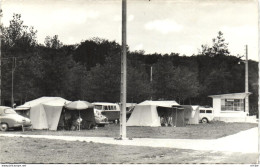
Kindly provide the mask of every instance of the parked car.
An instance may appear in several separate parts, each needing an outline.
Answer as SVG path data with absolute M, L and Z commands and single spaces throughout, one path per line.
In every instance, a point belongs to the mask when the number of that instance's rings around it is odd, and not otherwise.
M 213 108 L 201 107 L 199 107 L 199 112 L 200 110 L 199 117 L 199 121 L 202 123 L 207 123 L 213 120 L 214 118 L 214 113 Z
M 12 108 L 4 106 L 0 106 L 0 130 L 2 131 L 6 131 L 10 128 L 14 128 L 29 127 L 32 125 L 30 119 L 17 114 Z
M 95 121 L 98 126 L 103 127 L 108 124 L 109 124 L 108 118 L 106 116 L 102 115 L 100 111 L 96 110 L 94 110 Z

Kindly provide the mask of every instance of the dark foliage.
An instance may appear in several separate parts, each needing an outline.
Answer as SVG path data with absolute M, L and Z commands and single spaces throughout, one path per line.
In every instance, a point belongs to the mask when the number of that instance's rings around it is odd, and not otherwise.
M 45 45 L 38 44 L 36 40 L 36 31 L 31 27 L 24 26 L 20 15 L 14 14 L 9 27 L 2 27 L 3 32 L 2 45 L 2 55 L 4 58 L 2 62 L 2 101 L 7 103 L 11 100 L 12 70 L 14 68 L 14 96 L 17 104 L 43 96 L 60 96 L 70 100 L 86 100 L 92 102 L 96 101 L 119 102 L 120 98 L 120 64 L 121 45 L 113 41 L 97 38 L 86 40 L 78 45 L 63 45 L 56 34 L 54 37 L 47 36 L 45 40 Z M 245 67 L 243 63 L 238 64 L 242 59 L 229 54 L 228 45 L 224 40 L 223 33 L 219 32 L 217 38 L 213 40 L 212 46 L 202 45 L 202 50 L 198 55 L 194 55 L 190 57 L 182 56 L 178 53 L 164 54 L 146 54 L 142 51 L 127 52 L 127 101 L 137 103 L 149 99 L 157 100 L 161 99 L 170 100 L 175 100 L 182 104 L 211 105 L 212 99 L 207 96 L 217 94 L 245 92 L 245 81 L 244 83 Z M 258 88 L 258 63 L 254 61 L 249 61 L 249 90 L 253 93 L 250 97 L 250 112 L 255 115 L 258 110 L 257 106 Z

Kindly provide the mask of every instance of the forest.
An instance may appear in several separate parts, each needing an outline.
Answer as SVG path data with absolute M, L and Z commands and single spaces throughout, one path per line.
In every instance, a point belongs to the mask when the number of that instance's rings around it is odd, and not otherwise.
M 22 104 L 27 101 L 44 96 L 57 96 L 62 97 L 68 100 L 85 100 L 91 102 L 120 102 L 120 95 L 121 45 L 117 42 L 95 37 L 89 39 L 85 39 L 80 43 L 72 45 L 64 45 L 57 35 L 53 36 L 46 36 L 44 44 L 37 43 L 37 31 L 31 26 L 24 25 L 20 14 L 14 14 L 9 26 L 2 26 L 1 53 L 2 58 L 1 67 L 2 76 L 1 81 L 2 105 L 11 105 L 13 91 L 14 102 L 18 105 Z M 179 53 L 161 54 L 159 53 L 147 54 L 143 50 L 137 51 L 127 51 L 127 102 L 139 103 L 145 100 L 175 100 L 180 104 L 205 105 L 212 106 L 212 99 L 207 96 L 212 95 L 245 92 L 245 66 L 243 60 L 242 55 L 231 55 L 222 32 L 216 32 L 216 37 L 212 39 L 212 46 L 202 44 L 197 54 L 190 56 L 186 56 Z M 252 94 L 249 99 L 250 105 L 250 115 L 258 114 L 258 62 L 249 60 L 249 90 Z

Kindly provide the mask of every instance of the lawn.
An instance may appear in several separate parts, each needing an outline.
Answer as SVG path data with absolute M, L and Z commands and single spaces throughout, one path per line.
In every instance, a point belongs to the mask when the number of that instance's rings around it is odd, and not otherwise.
M 222 163 L 234 163 L 238 164 L 243 163 L 247 163 L 251 164 L 256 163 L 258 155 L 256 154 L 229 153 L 210 151 L 200 151 L 166 148 L 158 148 L 144 147 L 101 144 L 90 142 L 91 143 L 83 142 L 71 142 L 58 140 L 38 139 L 18 137 L 12 138 L 4 137 L 0 137 L 0 148 L 1 154 L 0 159 L 0 163 L 16 163 L 20 164 L 29 163 L 36 163 L 40 164 L 45 163 L 68 163 L 72 164 L 76 163 L 85 164 L 100 164 L 122 163 L 126 164 L 135 163 L 161 163 L 184 164 L 192 164 L 205 163 L 209 164 Z
M 132 138 L 159 138 L 180 139 L 215 139 L 226 136 L 234 134 L 239 132 L 245 130 L 255 127 L 257 127 L 257 123 L 226 123 L 217 121 L 206 124 L 190 125 L 183 127 L 127 127 L 127 137 Z M 42 130 L 24 131 L 26 132 L 18 131 L 13 131 L 11 130 L 7 132 L 0 132 L 1 133 L 14 133 L 19 134 L 42 135 L 53 135 L 76 136 L 99 137 L 119 137 L 119 124 L 111 124 L 105 127 L 100 127 L 97 129 L 90 130 L 72 131 L 52 131 Z

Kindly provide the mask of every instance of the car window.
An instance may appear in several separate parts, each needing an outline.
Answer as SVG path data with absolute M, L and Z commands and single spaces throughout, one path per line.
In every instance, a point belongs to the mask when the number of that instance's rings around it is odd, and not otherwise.
M 206 113 L 212 113 L 212 110 L 206 110 Z
M 9 114 L 16 114 L 16 113 L 13 109 L 9 108 L 8 108 L 4 110 L 4 113 Z
M 205 113 L 205 110 L 200 110 L 200 113 Z

